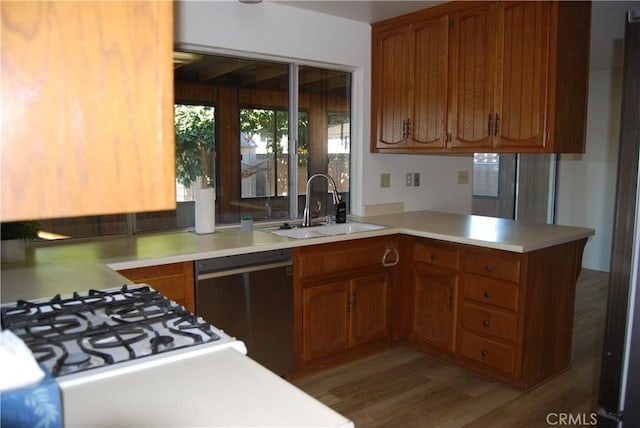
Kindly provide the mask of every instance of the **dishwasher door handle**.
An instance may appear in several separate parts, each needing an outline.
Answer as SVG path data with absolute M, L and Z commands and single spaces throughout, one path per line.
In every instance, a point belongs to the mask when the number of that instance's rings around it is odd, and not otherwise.
M 291 261 L 284 261 L 268 264 L 262 264 L 251 266 L 247 266 L 239 268 L 233 269 L 226 269 L 214 272 L 206 273 L 202 273 L 197 275 L 197 279 L 198 281 L 207 279 L 223 277 L 240 274 L 253 272 L 282 267 L 290 266 L 292 265 Z

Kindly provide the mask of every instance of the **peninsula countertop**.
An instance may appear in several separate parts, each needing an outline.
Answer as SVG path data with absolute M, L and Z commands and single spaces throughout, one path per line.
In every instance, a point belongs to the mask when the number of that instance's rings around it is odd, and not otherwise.
M 594 234 L 594 229 L 579 227 L 538 224 L 488 217 L 424 211 L 369 217 L 351 217 L 351 221 L 371 223 L 381 225 L 387 228 L 359 233 L 303 239 L 293 239 L 275 235 L 257 226 L 253 232 L 243 232 L 237 227 L 219 227 L 214 234 L 200 235 L 184 231 L 109 238 L 92 241 L 82 241 L 53 245 L 37 245 L 29 252 L 26 262 L 3 264 L 0 279 L 0 299 L 2 303 L 13 302 L 19 299 L 35 299 L 91 289 L 116 287 L 131 281 L 118 274 L 117 270 L 188 261 L 247 253 L 341 241 L 367 237 L 403 234 L 517 252 L 528 252 L 589 237 Z

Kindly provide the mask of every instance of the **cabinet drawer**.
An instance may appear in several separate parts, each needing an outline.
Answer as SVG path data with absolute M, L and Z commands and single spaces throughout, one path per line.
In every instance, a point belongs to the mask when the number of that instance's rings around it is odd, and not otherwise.
M 464 271 L 493 278 L 510 281 L 518 282 L 520 271 L 520 260 L 499 257 L 486 255 L 481 253 L 468 252 L 465 254 L 464 267 Z
M 497 369 L 508 373 L 512 373 L 514 368 L 515 352 L 513 347 L 495 342 L 463 331 L 461 335 L 460 354 L 463 356 Z
M 359 239 L 337 243 L 316 245 L 300 248 L 299 256 L 294 261 L 299 277 L 306 277 L 337 273 L 364 268 L 382 267 L 383 258 L 387 253 L 386 262 L 392 261 L 395 255 L 389 248 L 398 248 L 397 240 L 391 237 Z
M 477 275 L 465 274 L 464 277 L 463 294 L 465 298 L 515 311 L 518 311 L 518 285 L 513 283 L 495 280 Z
M 459 251 L 455 249 L 442 246 L 432 245 L 420 242 L 415 242 L 413 248 L 413 260 L 416 261 L 435 265 L 454 270 L 457 270 L 459 265 Z
M 462 321 L 463 328 L 509 341 L 515 341 L 516 331 L 516 316 L 500 312 L 470 304 L 463 304 Z

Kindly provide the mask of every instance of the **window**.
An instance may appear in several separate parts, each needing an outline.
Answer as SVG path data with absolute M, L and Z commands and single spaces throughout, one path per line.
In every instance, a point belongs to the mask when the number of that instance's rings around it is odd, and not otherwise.
M 329 161 L 328 170 L 329 175 L 335 179 L 339 192 L 348 194 L 350 183 L 350 118 L 347 112 L 330 112 L 328 118 L 328 157 Z
M 190 62 L 175 65 L 176 173 L 176 210 L 42 221 L 46 230 L 67 237 L 94 236 L 194 228 L 194 188 L 211 185 L 216 188 L 216 225 L 238 224 L 242 215 L 252 215 L 256 221 L 264 220 L 301 218 L 306 198 L 306 180 L 314 173 L 325 173 L 333 177 L 348 208 L 350 200 L 350 151 L 351 73 L 346 71 L 244 58 L 199 54 L 190 56 Z M 310 198 L 322 207 L 321 217 L 333 213 L 331 196 L 326 182 L 319 180 L 313 184 Z M 297 117 L 297 134 L 294 146 L 290 140 L 290 116 Z M 299 82 L 296 88 L 289 87 L 292 81 Z M 290 99 L 297 99 L 297 105 L 289 105 Z M 297 75 L 297 79 L 290 78 L 292 69 Z M 297 97 L 291 97 L 290 91 L 297 91 Z
M 473 196 L 498 198 L 499 194 L 500 160 L 500 155 L 496 153 L 474 153 L 473 170 Z

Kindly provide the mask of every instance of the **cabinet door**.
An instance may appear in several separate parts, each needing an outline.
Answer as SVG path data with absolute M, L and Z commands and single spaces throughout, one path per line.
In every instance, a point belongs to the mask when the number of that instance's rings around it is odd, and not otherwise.
M 488 5 L 453 13 L 452 18 L 450 62 L 450 93 L 449 130 L 452 134 L 450 147 L 471 148 L 493 147 L 494 93 L 496 50 L 495 5 Z
M 383 272 L 377 274 L 365 276 L 351 280 L 351 293 L 349 306 L 351 319 L 351 341 L 350 345 L 354 346 L 387 336 L 387 302 L 388 278 L 387 273 Z
M 194 278 L 193 262 L 177 263 L 139 268 L 135 268 L 117 271 L 122 275 L 134 282 L 147 284 L 168 298 L 183 306 L 192 313 L 195 313 Z
M 348 305 L 349 285 L 346 281 L 337 282 L 308 287 L 303 289 L 303 360 L 307 361 L 339 351 L 347 349 L 349 345 L 347 309 Z
M 494 132 L 496 147 L 515 147 L 529 149 L 538 147 L 542 149 L 545 143 L 545 123 L 549 26 L 549 3 L 545 1 L 498 2 L 498 33 L 503 35 L 498 40 L 499 67 L 497 71 L 496 98 L 496 109 L 494 113 Z
M 2 193 L 1 221 L 175 209 L 175 186 L 172 49 L 173 45 L 172 2 L 158 1 L 132 2 L 57 2 L 49 1 L 27 2 L 1 2 L 2 71 L 0 100 Z
M 410 129 L 408 143 L 409 148 L 441 148 L 445 147 L 446 131 L 448 49 L 449 17 L 447 15 L 413 25 L 411 33 L 413 50 L 411 80 Z
M 406 148 L 405 122 L 408 118 L 409 77 L 409 43 L 408 30 L 405 26 L 391 31 L 387 31 L 376 34 L 374 40 L 372 87 L 372 105 L 374 109 L 374 121 L 376 128 L 372 130 L 372 134 L 377 136 L 376 141 L 376 148 Z
M 458 284 L 458 276 L 456 272 L 418 266 L 414 270 L 413 284 L 414 288 L 414 297 L 412 323 L 412 335 L 416 338 L 450 351 L 454 350 L 456 299 Z

